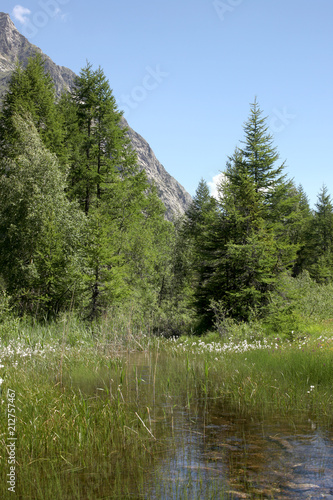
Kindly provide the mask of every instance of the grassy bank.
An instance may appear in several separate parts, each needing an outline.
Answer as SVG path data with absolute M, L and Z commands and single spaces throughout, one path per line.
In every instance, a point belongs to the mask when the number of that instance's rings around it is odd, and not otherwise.
M 190 373 L 190 386 L 201 386 L 212 397 L 226 399 L 231 405 L 245 413 L 252 410 L 258 410 L 263 414 L 268 412 L 309 411 L 332 420 L 333 414 L 333 396 L 331 391 L 333 375 L 333 335 L 328 333 L 315 338 L 303 338 L 292 342 L 280 339 L 236 342 L 232 340 L 222 343 L 202 340 L 182 339 L 173 342 L 172 349 L 184 366 L 183 371 Z

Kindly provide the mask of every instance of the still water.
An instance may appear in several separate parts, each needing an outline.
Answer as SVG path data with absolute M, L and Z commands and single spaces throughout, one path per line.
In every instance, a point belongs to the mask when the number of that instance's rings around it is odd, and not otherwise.
M 240 415 L 235 409 L 231 409 L 225 401 L 208 399 L 192 401 L 190 405 L 171 395 L 169 406 L 165 397 L 156 397 L 151 408 L 152 419 L 156 416 L 155 431 L 158 435 L 160 427 L 168 426 L 169 436 L 166 440 L 166 452 L 147 475 L 147 481 L 143 497 L 147 499 L 190 499 L 258 499 L 262 498 L 279 499 L 333 499 L 333 429 L 325 423 L 314 419 L 311 415 L 298 414 L 262 416 L 257 414 Z M 151 367 L 137 358 L 136 362 L 139 375 L 149 389 L 151 382 Z
M 131 485 L 126 486 L 130 498 L 161 499 L 165 500 L 272 499 L 333 499 L 333 429 L 326 420 L 303 413 L 265 416 L 251 412 L 241 414 L 224 400 L 205 397 L 189 400 L 179 393 L 175 394 L 155 391 L 155 381 L 157 360 L 145 354 L 136 354 L 128 357 L 126 375 L 123 381 L 123 391 L 133 396 L 137 411 L 143 415 L 149 412 L 150 426 L 157 440 L 163 443 L 162 452 L 156 455 L 147 468 L 143 463 L 144 483 L 139 492 L 133 483 L 133 495 Z M 95 391 L 97 386 L 91 386 L 87 392 Z
M 147 498 L 180 498 L 197 499 L 232 498 L 317 499 L 322 498 L 333 499 L 333 436 L 329 429 L 325 429 L 311 420 L 298 420 L 296 416 L 283 419 L 278 417 L 262 418 L 258 415 L 245 418 L 227 410 L 222 405 L 212 405 L 205 414 L 193 415 L 189 409 L 177 409 L 174 413 L 173 443 L 177 443 L 175 447 L 170 446 L 170 453 L 156 469 Z

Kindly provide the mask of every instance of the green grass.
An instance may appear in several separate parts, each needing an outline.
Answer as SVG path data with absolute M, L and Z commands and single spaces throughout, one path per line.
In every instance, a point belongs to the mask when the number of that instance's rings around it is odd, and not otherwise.
M 296 411 L 311 411 L 332 420 L 333 414 L 333 397 L 331 389 L 333 380 L 333 334 L 321 337 L 303 338 L 290 342 L 274 339 L 269 341 L 243 342 L 222 344 L 213 341 L 197 340 L 180 339 L 174 343 L 174 352 L 178 359 L 178 374 L 183 363 L 183 376 L 190 374 L 190 387 L 204 387 L 211 397 L 225 398 L 240 411 L 258 410 L 262 413 Z M 186 351 L 186 359 L 183 358 Z
M 152 472 L 165 457 L 170 456 L 170 439 L 174 427 L 173 412 L 175 407 L 186 407 L 195 412 L 206 411 L 218 401 L 245 415 L 283 414 L 294 418 L 295 414 L 315 416 L 325 423 L 333 423 L 332 377 L 333 369 L 333 336 L 327 323 L 310 336 L 304 334 L 290 343 L 276 338 L 266 341 L 251 334 L 249 340 L 231 339 L 222 344 L 213 333 L 205 338 L 162 339 L 131 331 L 125 318 L 106 320 L 99 325 L 84 326 L 73 317 L 65 317 L 62 322 L 46 325 L 33 325 L 28 322 L 13 320 L 2 324 L 0 359 L 2 384 L 0 430 L 2 446 L 1 453 L 0 491 L 2 498 L 11 497 L 6 488 L 7 461 L 6 440 L 8 436 L 7 419 L 7 388 L 15 390 L 16 426 L 16 497 L 27 499 L 53 499 L 144 498 L 145 484 L 154 484 Z M 161 484 L 155 485 L 156 498 L 163 497 Z M 186 491 L 186 485 L 179 483 L 180 490 Z
M 148 422 L 147 410 L 143 413 L 136 403 L 137 395 L 128 390 L 123 390 L 125 361 L 119 356 L 134 349 L 142 351 L 155 341 L 142 335 L 135 338 L 131 333 L 115 326 L 111 337 L 106 324 L 88 328 L 71 318 L 69 322 L 34 327 L 24 322 L 2 325 L 1 360 L 0 375 L 4 381 L 1 387 L 1 412 L 2 460 L 6 463 L 7 414 L 7 389 L 15 390 L 16 430 L 16 469 L 17 477 L 16 494 L 18 498 L 30 499 L 67 498 L 102 498 L 112 493 L 112 498 L 126 498 L 127 493 L 137 493 L 142 486 L 143 474 L 142 467 L 149 467 L 153 454 L 160 446 L 143 425 L 137 415 L 141 416 L 142 422 Z M 7 467 L 1 467 L 1 497 L 5 499 Z
M 18 484 L 17 493 L 19 497 L 36 499 L 43 498 L 98 498 L 109 494 L 110 490 L 116 495 L 123 491 L 124 484 L 130 484 L 133 491 L 139 487 L 142 474 L 137 474 L 136 465 L 149 463 L 151 451 L 157 446 L 135 415 L 135 407 L 131 400 L 125 401 L 121 392 L 119 363 L 110 364 L 108 371 L 105 366 L 103 376 L 94 372 L 99 366 L 91 361 L 82 366 L 83 360 L 72 359 L 66 356 L 61 377 L 59 371 L 59 361 L 55 359 L 41 362 L 37 360 L 24 363 L 25 367 L 7 370 L 7 382 L 3 384 L 3 398 L 8 387 L 16 392 L 16 427 L 17 443 L 16 452 Z M 2 418 L 1 434 L 6 435 L 6 423 Z M 4 468 L 2 475 L 2 488 L 5 483 Z M 103 378 L 107 374 L 108 385 Z M 101 384 L 100 391 L 95 387 Z M 94 391 L 90 390 L 95 384 Z

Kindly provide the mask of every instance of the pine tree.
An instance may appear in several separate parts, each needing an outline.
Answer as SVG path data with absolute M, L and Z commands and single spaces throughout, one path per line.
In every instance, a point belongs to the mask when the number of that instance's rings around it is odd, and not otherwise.
M 189 207 L 186 212 L 185 222 L 186 226 L 186 231 L 192 236 L 195 241 L 199 239 L 206 227 L 209 223 L 208 219 L 214 214 L 216 203 L 214 199 L 210 194 L 209 188 L 205 180 L 201 179 L 195 194 Z
M 87 241 L 85 246 L 86 262 L 85 281 L 88 295 L 87 306 L 87 315 L 91 319 L 96 317 L 111 304 L 127 300 L 132 296 L 144 296 L 144 287 L 150 288 L 156 277 L 156 270 L 151 269 L 155 261 L 154 250 L 158 246 L 153 236 L 160 226 L 164 228 L 163 211 L 148 183 L 145 172 L 139 171 L 136 155 L 131 146 L 126 129 L 121 127 L 121 116 L 108 82 L 101 68 L 94 71 L 89 63 L 81 71 L 70 94 L 64 95 L 59 104 L 65 126 L 65 140 L 69 162 L 69 180 L 68 195 L 70 199 L 77 200 L 88 221 Z M 143 280 L 137 279 L 140 274 Z M 147 268 L 154 272 L 148 273 Z
M 257 102 L 251 105 L 250 116 L 244 127 L 245 139 L 242 144 L 228 160 L 224 176 L 219 187 L 219 211 L 208 231 L 204 248 L 209 249 L 210 261 L 201 289 L 208 319 L 210 314 L 207 305 L 210 299 L 221 304 L 226 313 L 238 319 L 248 319 L 252 311 L 263 312 L 267 303 L 270 291 L 273 290 L 279 273 L 293 266 L 296 256 L 297 247 L 289 237 L 293 223 L 293 211 L 297 198 L 292 182 L 287 180 L 284 171 L 284 164 L 277 166 L 278 154 L 272 143 L 272 138 Z
M 278 165 L 279 154 L 273 144 L 273 138 L 269 133 L 265 118 L 256 100 L 250 109 L 250 116 L 244 127 L 245 134 L 244 147 L 238 149 L 237 156 L 241 159 L 233 158 L 234 168 L 245 172 L 253 181 L 255 190 L 259 197 L 262 208 L 262 216 L 269 229 L 273 231 L 279 257 L 277 269 L 282 270 L 286 268 L 291 268 L 295 261 L 296 257 L 297 246 L 290 236 L 295 225 L 295 207 L 298 202 L 298 194 L 294 187 L 293 182 L 289 180 L 284 172 L 285 163 Z M 230 174 L 227 168 L 227 177 L 230 178 Z
M 64 117 L 66 133 L 64 142 L 67 144 L 70 161 L 70 189 L 69 193 L 72 198 L 77 198 L 87 215 L 93 203 L 97 203 L 119 178 L 138 173 L 137 169 L 136 156 L 130 146 L 130 142 L 125 130 L 120 127 L 122 113 L 118 111 L 115 99 L 102 69 L 92 70 L 92 65 L 89 62 L 76 79 L 70 96 L 65 95 L 59 105 Z
M 294 218 L 294 222 L 292 226 L 292 233 L 290 236 L 291 241 L 298 246 L 297 257 L 293 270 L 293 276 L 297 276 L 307 269 L 310 264 L 311 256 L 311 251 L 309 245 L 310 241 L 309 241 L 312 223 L 314 215 L 310 207 L 309 200 L 302 186 L 300 184 L 297 188 L 298 199 L 293 212 Z
M 189 247 L 189 253 L 191 257 L 191 280 L 194 291 L 194 303 L 199 314 L 202 318 L 202 323 L 201 327 L 206 326 L 206 318 L 205 316 L 210 300 L 209 294 L 206 289 L 207 279 L 212 274 L 213 258 L 212 250 L 210 244 L 210 233 L 217 217 L 216 201 L 211 195 L 207 183 L 201 179 L 191 204 L 186 212 L 184 222 L 183 236 L 184 244 Z
M 333 207 L 330 195 L 326 186 L 324 185 L 318 195 L 318 199 L 316 204 L 313 218 L 308 233 L 308 239 L 307 252 L 309 256 L 308 261 L 308 269 L 311 276 L 320 283 L 327 283 L 332 281 L 333 277 Z
M 330 252 L 332 250 L 333 242 L 333 207 L 330 194 L 329 195 L 327 187 L 324 184 L 321 190 L 318 195 L 318 200 L 314 207 L 316 207 L 315 212 L 314 228 L 317 236 L 316 242 L 320 250 L 324 253 Z
M 40 56 L 30 59 L 25 70 L 19 65 L 13 75 L 0 122 L 1 132 L 0 156 L 1 168 L 0 188 L 1 192 L 0 215 L 2 279 L 21 310 L 39 311 L 43 315 L 55 314 L 66 305 L 74 289 L 87 316 L 92 320 L 112 304 L 134 299 L 147 307 L 157 301 L 163 287 L 165 262 L 170 260 L 169 248 L 172 240 L 172 228 L 164 219 L 165 208 L 157 197 L 155 188 L 148 183 L 145 172 L 139 170 L 136 155 L 131 146 L 127 132 L 122 126 L 121 117 L 108 82 L 101 68 L 94 72 L 88 63 L 76 80 L 72 92 L 64 93 L 59 103 L 55 103 L 54 88 Z
M 257 183 L 248 168 L 240 150 L 236 149 L 234 156 L 229 158 L 224 180 L 220 188 L 221 193 L 220 204 L 221 210 L 219 227 L 217 231 L 221 235 L 216 240 L 220 242 L 217 252 L 216 270 L 211 279 L 211 288 L 214 300 L 223 303 L 224 308 L 230 315 L 239 319 L 247 319 L 253 310 L 260 310 L 266 304 L 268 293 L 272 288 L 276 271 L 277 256 L 276 245 L 273 234 L 265 220 L 266 207 L 263 191 L 257 189 Z
M 268 126 L 256 99 L 251 106 L 250 111 L 250 116 L 244 126 L 245 140 L 241 142 L 244 144 L 244 148 L 239 148 L 239 152 L 242 157 L 248 173 L 254 182 L 256 191 L 261 192 L 266 202 L 269 202 L 277 186 L 285 181 L 285 175 L 283 174 L 284 164 L 276 166 L 276 163 L 279 158 L 277 150 L 273 145 L 273 137 L 268 132 Z

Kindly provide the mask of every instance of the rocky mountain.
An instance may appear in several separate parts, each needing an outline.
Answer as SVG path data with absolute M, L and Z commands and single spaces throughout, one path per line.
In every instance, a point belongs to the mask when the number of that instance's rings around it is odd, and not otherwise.
M 42 53 L 41 49 L 30 43 L 16 28 L 9 15 L 4 13 L 0 13 L 0 95 L 3 95 L 17 61 L 25 65 L 29 57 L 33 56 L 36 52 L 43 54 L 46 69 L 51 75 L 54 81 L 57 95 L 64 89 L 69 89 L 73 81 L 75 74 L 68 68 L 57 66 L 49 57 Z
M 167 210 L 166 214 L 168 219 L 172 220 L 173 216 L 179 214 L 183 214 L 190 204 L 192 199 L 190 195 L 176 179 L 169 174 L 163 166 L 157 159 L 151 148 L 145 139 L 131 128 L 128 125 L 125 119 L 123 119 L 123 124 L 129 128 L 129 136 L 132 144 L 137 153 L 138 161 L 140 168 L 145 169 L 147 174 L 148 180 L 156 185 L 160 198 L 163 202 Z
M 29 42 L 16 28 L 9 15 L 4 13 L 0 13 L 0 100 L 6 90 L 12 72 L 18 60 L 24 66 L 29 58 L 37 52 L 43 54 L 46 69 L 53 78 L 57 95 L 59 95 L 63 89 L 70 89 L 76 74 L 67 68 L 57 65 L 37 47 Z M 171 220 L 175 215 L 184 213 L 191 201 L 191 197 L 181 185 L 167 172 L 163 166 L 157 159 L 147 141 L 130 127 L 124 117 L 121 124 L 128 127 L 130 140 L 137 153 L 139 166 L 146 171 L 149 182 L 154 183 L 157 187 L 160 198 L 166 206 L 167 211 L 166 216 Z

